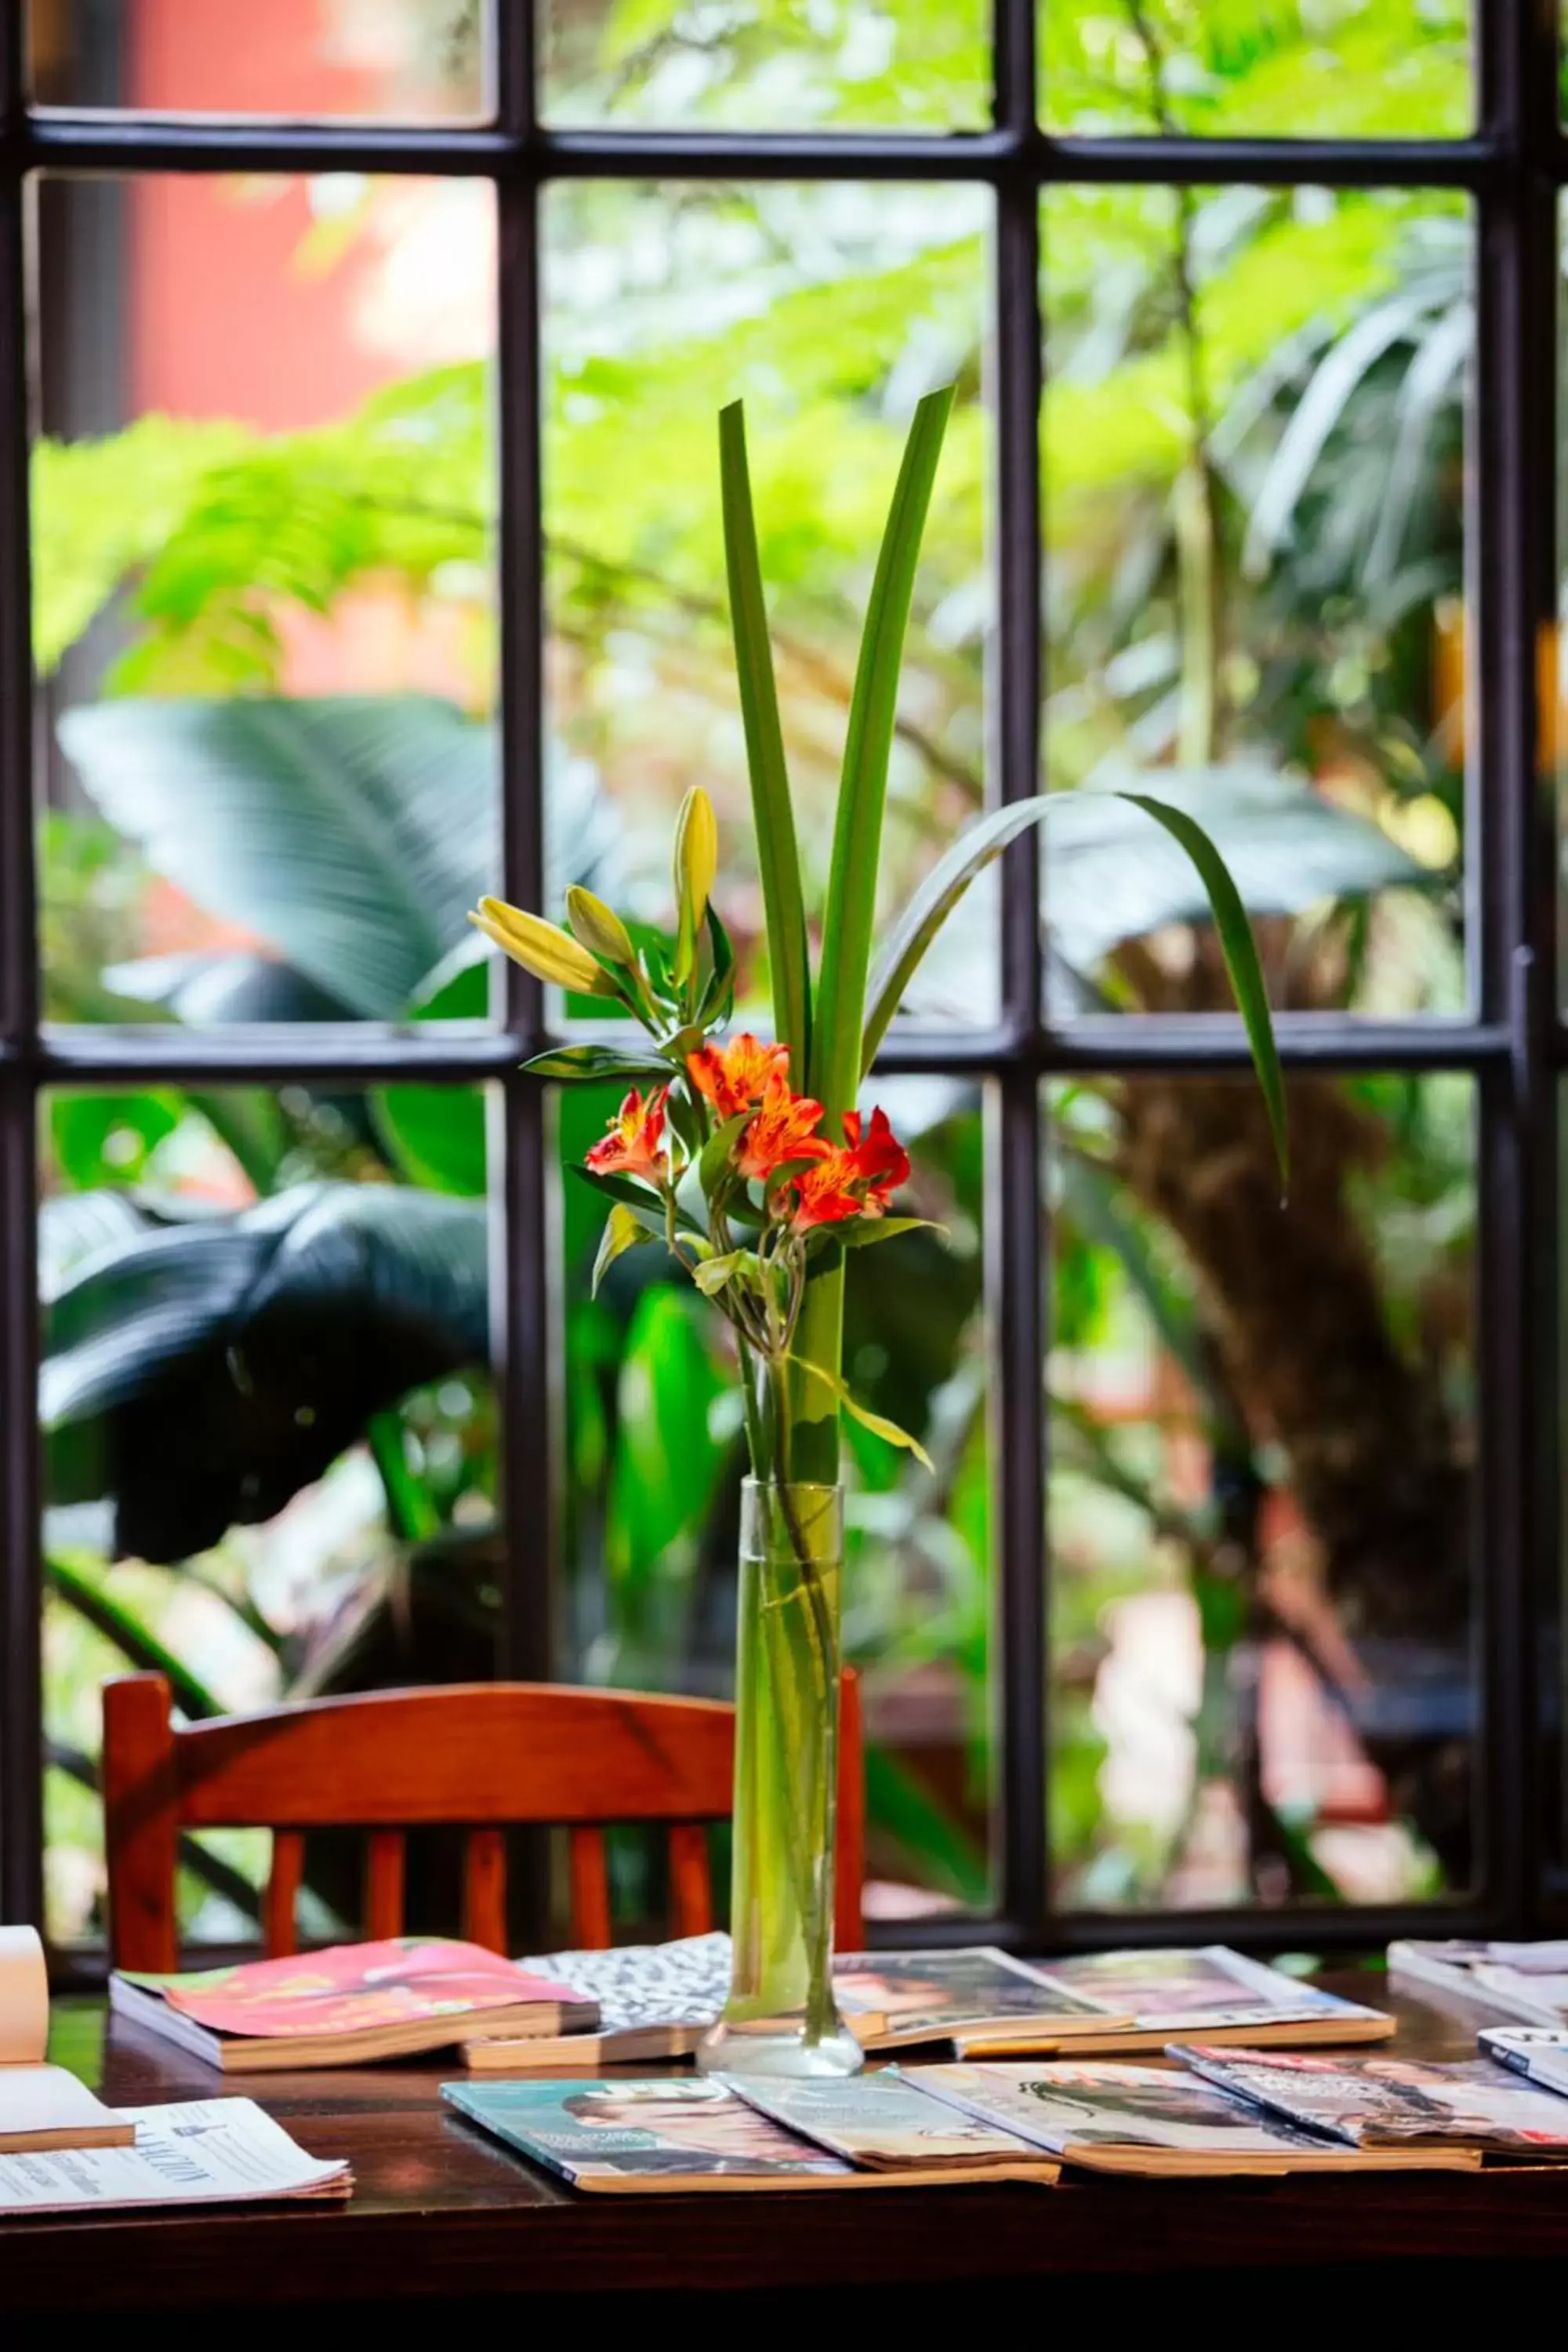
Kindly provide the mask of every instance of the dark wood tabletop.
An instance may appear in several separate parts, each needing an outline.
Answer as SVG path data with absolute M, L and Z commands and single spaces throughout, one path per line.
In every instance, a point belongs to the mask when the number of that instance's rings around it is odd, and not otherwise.
M 1237 2182 L 1086 2180 L 1049 2189 L 985 2183 L 892 2194 L 740 2195 L 647 2199 L 577 2195 L 541 2175 L 442 2105 L 437 2089 L 455 2066 L 404 2064 L 244 2079 L 226 2078 L 81 1999 L 57 2002 L 54 2053 L 121 2105 L 207 2096 L 223 2088 L 255 2095 L 314 2157 L 353 2158 L 357 2188 L 351 2202 L 0 2221 L 0 2315 L 47 2310 L 54 2316 L 132 2311 L 361 2315 L 425 2304 L 479 2309 L 525 2298 L 531 2310 L 558 2297 L 726 2290 L 779 2300 L 780 2291 L 870 2288 L 923 2306 L 1002 2282 L 1051 2281 L 1054 2310 L 1067 2288 L 1152 2287 L 1155 2279 L 1268 2267 L 1322 2283 L 1327 2266 L 1395 2265 L 1426 2286 L 1478 2264 L 1568 2260 L 1568 2170 L 1511 2168 L 1468 2175 L 1394 2175 Z M 1401 2050 L 1433 2058 L 1473 2055 L 1474 2033 L 1419 2002 L 1397 2000 Z M 1322 1980 L 1358 1998 L 1382 2000 L 1377 1980 L 1360 1971 Z

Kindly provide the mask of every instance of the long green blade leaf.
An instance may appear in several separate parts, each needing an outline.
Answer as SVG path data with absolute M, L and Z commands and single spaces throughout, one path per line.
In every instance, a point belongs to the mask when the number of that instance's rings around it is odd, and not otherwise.
M 825 922 L 811 1074 L 813 1094 L 824 1104 L 831 1125 L 854 1105 L 859 1079 L 859 1042 L 870 953 L 889 764 L 896 714 L 899 680 L 919 551 L 953 392 L 952 385 L 924 396 L 915 411 L 880 551 L 866 621 L 848 719 Z
M 798 854 L 769 635 L 749 477 L 742 403 L 734 402 L 720 412 L 721 484 L 730 604 L 759 861 L 770 948 L 776 1034 L 790 1046 L 798 1084 L 809 1066 L 811 1009 L 807 937 Z
M 1040 795 L 987 814 L 967 827 L 917 888 L 889 936 L 870 987 L 862 1038 L 860 1075 L 868 1071 L 919 964 L 945 920 L 975 877 L 1028 827 L 1046 819 L 1053 810 L 1071 805 L 1071 794 Z M 1206 831 L 1187 813 L 1148 794 L 1123 791 L 1115 794 L 1161 824 L 1188 856 L 1204 886 L 1247 1034 L 1270 1124 L 1282 1179 L 1289 1179 L 1289 1139 L 1283 1080 L 1262 971 L 1247 915 L 1228 867 Z
M 1287 1109 L 1283 1079 L 1263 975 L 1248 917 L 1230 871 L 1206 831 L 1187 813 L 1152 796 L 1131 792 L 1119 794 L 1159 823 L 1187 853 L 1205 888 L 1225 961 L 1247 1034 L 1269 1121 L 1282 1180 L 1288 1183 L 1289 1160 Z
M 830 1134 L 855 1102 L 887 788 L 900 673 L 919 551 L 952 395 L 950 385 L 923 398 L 914 413 L 878 562 L 862 638 L 847 730 L 816 996 L 810 1071 L 812 1094 L 824 1104 Z M 818 1267 L 809 1277 L 797 1335 L 797 1353 L 814 1367 L 836 1370 L 841 1360 L 844 1278 L 842 1263 Z M 829 1481 L 837 1475 L 838 1412 L 797 1381 L 792 1475 Z

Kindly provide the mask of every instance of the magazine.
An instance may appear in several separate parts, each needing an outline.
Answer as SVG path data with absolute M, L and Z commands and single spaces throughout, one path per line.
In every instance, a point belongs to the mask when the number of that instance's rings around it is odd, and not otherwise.
M 1132 2026 L 1124 2032 L 1113 2025 L 1073 2040 L 1072 2052 L 1084 2054 L 1163 2045 L 1173 2035 L 1200 2034 L 1206 2042 L 1237 2040 L 1252 2045 L 1338 2043 L 1387 2039 L 1396 2025 L 1390 2014 L 1330 1994 L 1222 1946 L 1167 1950 L 1131 1950 L 1070 1957 L 1050 1962 L 1052 1979 L 1076 1996 L 1131 2014 Z
M 715 1932 L 657 1945 L 630 1946 L 606 1950 L 569 1950 L 521 1960 L 518 1966 L 566 1983 L 597 2004 L 600 2021 L 596 2031 L 524 2039 L 494 2038 L 465 2042 L 462 2055 L 470 2072 L 509 2072 L 655 2061 L 689 2055 L 718 2018 L 728 1997 L 731 1974 L 731 1943 L 727 1933 Z
M 111 1974 L 110 2006 L 226 2071 L 252 2072 L 338 2065 L 448 2047 L 477 2034 L 549 2034 L 597 2023 L 597 2007 L 569 1986 L 531 1975 L 510 1961 L 472 1944 L 434 1937 L 400 1937 L 181 1975 Z
M 965 2055 L 1000 2042 L 1010 2048 L 1055 2048 L 1083 2034 L 1131 2026 L 1132 2019 L 1121 2003 L 1109 2003 L 1068 1988 L 1058 1974 L 1024 1963 L 993 1947 L 898 1954 L 876 1952 L 837 1956 L 834 1964 L 834 1992 L 847 2025 L 866 2050 L 879 2052 L 941 2042 Z
M 58 2149 L 130 2145 L 135 2129 L 124 2117 L 105 2106 L 78 2077 L 65 2068 L 44 2063 L 49 2025 L 48 1988 L 44 1948 L 35 1928 L 21 1925 L 0 1927 L 0 2153 L 41 2154 Z
M 280 2125 L 248 2098 L 226 2098 L 120 2110 L 134 2136 L 134 2146 L 78 2149 L 52 2155 L 0 2157 L 0 2214 L 35 2214 L 58 2211 L 289 2199 L 342 2199 L 353 2194 L 353 2175 L 347 2161 L 318 2161 L 302 2151 Z
M 1388 1948 L 1390 1978 L 1426 1995 L 1448 1995 L 1462 2018 L 1470 2022 L 1478 2011 L 1536 2025 L 1568 2027 L 1568 1941 L 1521 1943 L 1452 1939 L 1442 1941 L 1396 1941 Z
M 921 2087 L 919 2075 L 907 2075 L 894 2066 L 847 2080 L 736 2081 L 731 2086 L 759 2112 L 856 2166 L 874 2170 L 947 2168 L 997 2178 L 1057 2174 L 1057 2166 L 1017 2135 L 985 2124 L 931 2096 Z
M 1526 2027 L 1487 2027 L 1479 2033 L 1479 2045 L 1484 2056 L 1540 2085 L 1559 2097 L 1568 2098 L 1568 2028 Z
M 885 2138 L 881 2168 L 863 2169 L 783 2126 L 721 2079 L 685 2078 L 500 2082 L 445 2084 L 442 2094 L 459 2113 L 539 2165 L 585 2192 L 616 2194 L 903 2188 L 995 2179 L 996 2175 L 923 2161 L 889 2170 Z M 1022 2148 L 1006 2177 L 1048 2185 L 1056 2171 Z
M 1536 2091 L 1510 2081 L 1488 2063 L 1431 2063 L 1387 2054 L 1367 2059 L 1332 2059 L 1290 2052 L 1259 2052 L 1172 2043 L 1171 2053 L 1206 2081 L 1267 2112 L 1361 2148 L 1449 2142 L 1513 2158 L 1568 2158 L 1568 2104 L 1550 2091 Z
M 995 2128 L 1015 2133 L 1076 2167 L 1098 2171 L 1141 2175 L 1275 2175 L 1299 2171 L 1398 2168 L 1474 2169 L 1481 2159 L 1474 2150 L 1458 2147 L 1366 2148 L 1337 2145 L 1318 2133 L 1256 2111 L 1227 2093 L 1171 2069 L 1077 2060 L 939 2064 L 921 2070 L 921 2088 Z

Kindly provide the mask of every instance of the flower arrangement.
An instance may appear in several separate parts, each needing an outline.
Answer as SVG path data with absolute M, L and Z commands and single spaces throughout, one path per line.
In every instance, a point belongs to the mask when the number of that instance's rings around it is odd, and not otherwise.
M 775 1038 L 728 1034 L 735 996 L 735 956 L 713 897 L 719 866 L 718 826 L 708 794 L 693 786 L 679 811 L 673 848 L 674 932 L 638 941 L 618 913 L 583 887 L 567 891 L 565 929 L 489 898 L 470 919 L 538 979 L 611 1003 L 647 1032 L 650 1045 L 563 1045 L 528 1065 L 542 1078 L 628 1082 L 623 1101 L 580 1171 L 609 1204 L 594 1282 L 626 1250 L 660 1243 L 728 1319 L 735 1339 L 750 1461 L 757 1594 L 742 1601 L 734 1904 L 736 1983 L 729 2021 L 742 2032 L 789 2009 L 802 2021 L 789 2047 L 827 2065 L 836 2029 L 828 1976 L 837 1618 L 837 1517 L 823 1500 L 837 1486 L 841 1412 L 919 1454 L 919 1442 L 858 1402 L 840 1373 L 843 1281 L 850 1252 L 895 1238 L 922 1221 L 890 1213 L 910 1164 L 882 1108 L 859 1104 L 877 1051 L 924 951 L 976 874 L 1061 802 L 1042 794 L 988 813 L 960 835 L 911 896 L 872 962 L 876 890 L 897 690 L 918 551 L 952 396 L 951 387 L 922 399 L 913 418 L 872 588 L 850 709 L 819 955 L 812 965 L 739 403 L 721 414 L 720 447 L 729 591 L 772 974 Z M 1247 915 L 1218 851 L 1190 814 L 1149 794 L 1127 794 L 1187 851 L 1205 887 L 1285 1167 L 1284 1097 L 1262 977 Z

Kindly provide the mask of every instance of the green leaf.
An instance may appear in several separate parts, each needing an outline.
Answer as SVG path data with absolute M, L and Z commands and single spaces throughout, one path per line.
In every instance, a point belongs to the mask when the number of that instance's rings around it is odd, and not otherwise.
M 467 1198 L 482 1198 L 487 1192 L 488 1160 L 483 1099 L 478 1088 L 448 1086 L 395 1086 L 374 1090 L 369 1100 L 374 1125 L 400 1176 L 426 1189 Z
M 868 1067 L 914 971 L 943 921 L 976 876 L 1029 825 L 1081 805 L 1084 794 L 1037 795 L 980 818 L 964 832 L 917 887 L 887 943 L 871 990 L 861 1045 L 861 1075 Z M 1247 915 L 1227 866 L 1205 828 L 1186 811 L 1151 794 L 1121 790 L 1112 796 L 1152 817 L 1184 851 L 1202 882 L 1245 1026 L 1268 1115 L 1282 1178 L 1289 1178 L 1289 1149 L 1284 1087 L 1264 980 Z
M 662 1236 L 666 1231 L 663 1206 L 654 1192 L 637 1180 L 616 1172 L 600 1172 L 574 1162 L 569 1171 L 600 1192 L 638 1213 L 649 1231 Z
M 710 898 L 705 915 L 711 950 L 712 966 L 698 1007 L 698 1025 L 705 1029 L 727 1021 L 733 1005 L 735 981 L 734 953 L 728 932 Z
M 531 1058 L 521 1066 L 525 1072 L 543 1079 L 577 1082 L 626 1079 L 668 1083 L 668 1065 L 647 1051 L 599 1045 L 583 1045 L 553 1048 Z
M 223 1713 L 221 1702 L 139 1616 L 110 1590 L 107 1581 L 61 1551 L 47 1556 L 44 1565 L 45 1582 L 53 1593 L 105 1637 L 135 1669 L 159 1672 L 169 1680 L 176 1706 L 192 1721 Z
M 1188 813 L 1151 795 L 1127 792 L 1121 796 L 1145 812 L 1183 846 L 1199 873 L 1208 897 L 1218 938 L 1244 1024 L 1269 1120 L 1282 1181 L 1288 1183 L 1289 1165 L 1288 1115 L 1283 1079 L 1263 975 L 1248 918 L 1231 874 L 1207 833 Z
M 824 928 L 816 1029 L 810 1063 L 812 1094 L 824 1104 L 831 1127 L 855 1101 L 860 1073 L 860 1035 L 871 947 L 888 773 L 901 662 L 920 546 L 953 393 L 951 385 L 923 397 L 915 412 L 880 551 L 862 639 L 847 726 Z
M 602 1279 L 611 1265 L 630 1249 L 647 1244 L 653 1237 L 638 1213 L 624 1202 L 617 1202 L 612 1206 L 603 1232 L 592 1274 L 591 1295 L 596 1298 Z
M 866 1248 L 916 1230 L 946 1231 L 937 1221 L 911 1216 L 897 1216 L 858 1221 L 844 1227 L 838 1236 L 844 1248 Z
M 861 1037 L 890 751 L 896 717 L 899 677 L 919 549 L 952 396 L 950 385 L 921 400 L 912 421 L 877 566 L 853 689 L 838 798 L 810 1060 L 810 1093 L 824 1104 L 830 1134 L 856 1099 L 860 1074 Z M 826 1260 L 809 1278 L 797 1334 L 801 1356 L 816 1368 L 837 1366 L 842 1355 L 843 1264 Z M 804 1397 L 796 1415 L 792 1475 L 826 1479 L 837 1475 L 837 1418 L 813 1415 Z
M 710 1199 L 733 1171 L 730 1164 L 733 1147 L 752 1118 L 752 1113 L 748 1110 L 731 1116 L 717 1129 L 703 1148 L 698 1169 L 699 1181 L 705 1195 Z
M 812 1013 L 807 934 L 798 856 L 749 478 L 742 403 L 734 402 L 720 412 L 721 482 L 730 604 L 753 813 L 757 855 L 766 914 L 777 1037 L 790 1045 L 796 1071 L 809 1067 Z
M 698 1266 L 693 1278 L 697 1289 L 705 1297 L 715 1297 L 737 1273 L 749 1265 L 754 1267 L 757 1263 L 754 1253 L 739 1250 L 713 1257 Z
M 967 826 L 917 887 L 889 935 L 869 985 L 861 1050 L 860 1076 L 867 1073 L 918 967 L 945 920 L 975 877 L 1020 834 L 1066 803 L 1066 796 L 1038 795 L 982 815 Z
M 891 1421 L 860 1405 L 842 1379 L 821 1365 L 797 1355 L 792 1355 L 788 1360 L 831 1392 L 839 1406 L 862 1426 L 891 1445 L 911 1452 L 928 1471 L 934 1467 L 921 1443 Z

